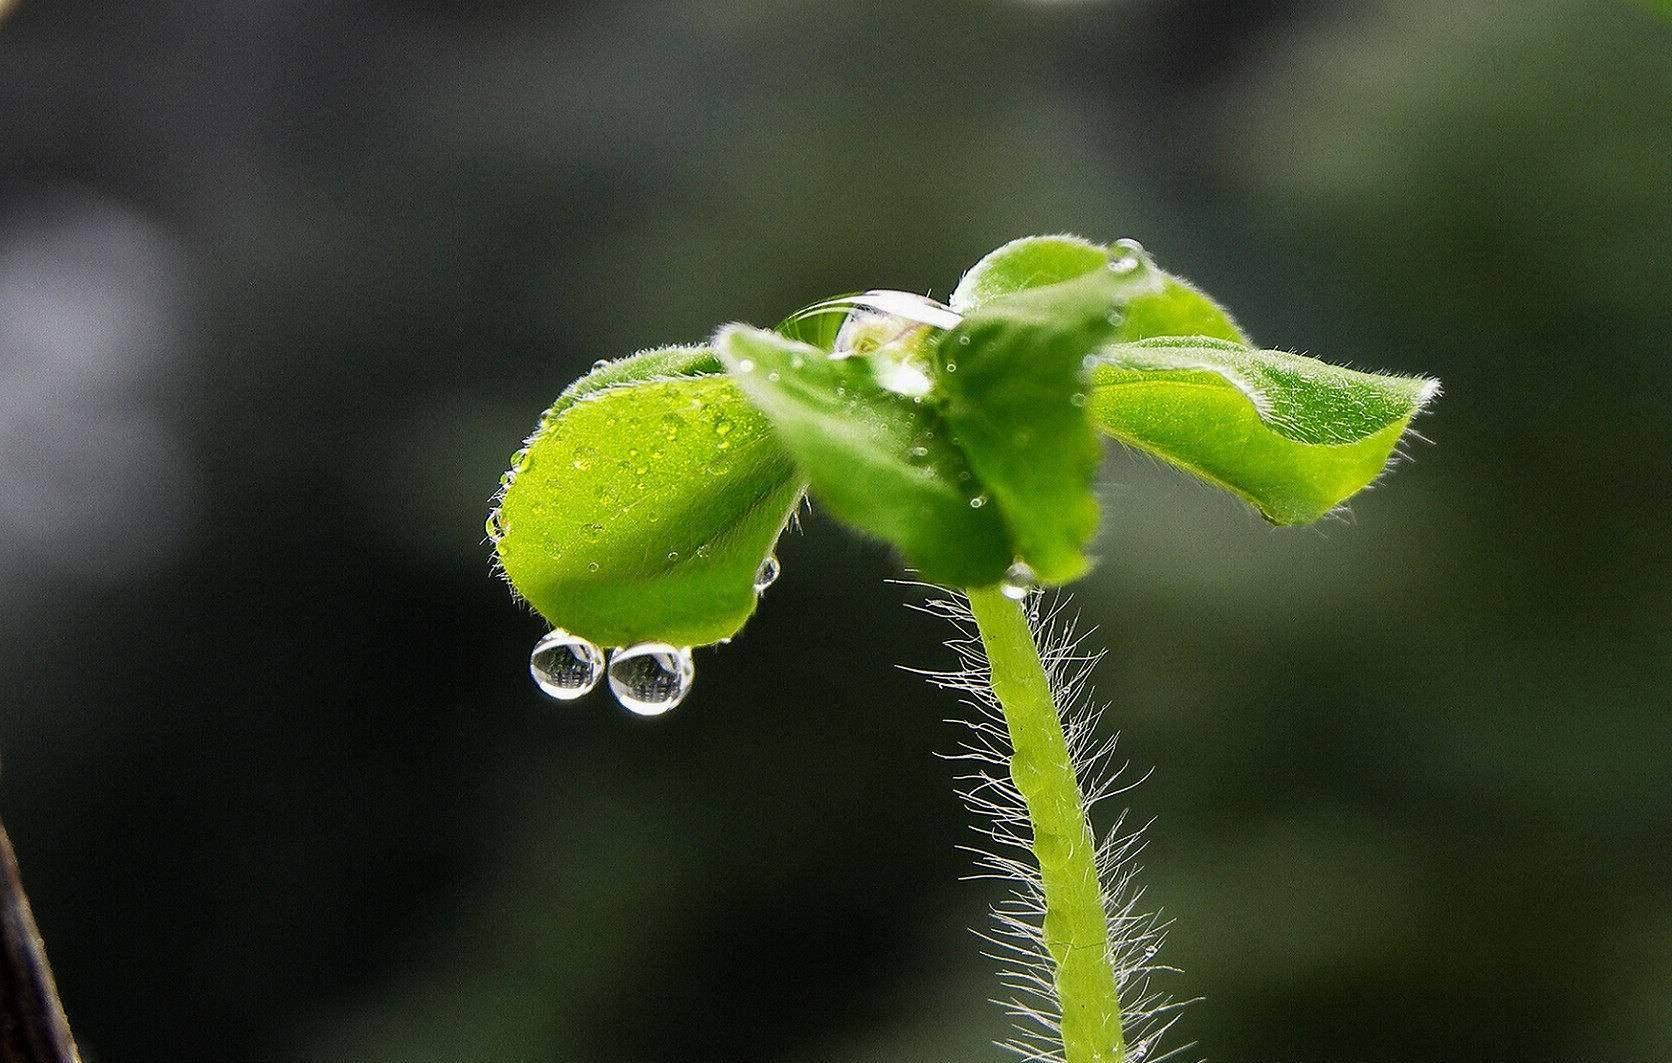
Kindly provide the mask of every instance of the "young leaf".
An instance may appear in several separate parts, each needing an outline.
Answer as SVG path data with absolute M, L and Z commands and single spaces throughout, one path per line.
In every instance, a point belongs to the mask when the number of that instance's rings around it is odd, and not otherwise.
M 1067 281 L 993 298 L 970 310 L 958 328 L 943 336 L 939 345 L 939 392 L 944 395 L 943 414 L 957 442 L 1010 529 L 1016 553 L 1044 583 L 1063 583 L 1080 576 L 1088 565 L 1082 550 L 1096 529 L 1098 514 L 1092 484 L 1100 456 L 1100 442 L 1085 413 L 1084 359 L 1113 335 L 1112 315 L 1123 282 L 1111 271 L 1099 267 Z
M 820 349 L 771 332 L 733 324 L 722 330 L 714 341 L 718 353 L 749 400 L 771 420 L 784 447 L 795 457 L 816 499 L 840 519 L 897 547 L 925 579 L 954 586 L 987 585 L 998 581 L 1015 556 L 1005 524 L 996 507 L 986 505 L 981 486 L 933 407 L 878 385 L 871 362 L 863 358 L 831 359 Z
M 678 348 L 647 353 L 605 365 L 567 390 L 547 414 L 522 456 L 497 510 L 497 556 L 514 588 L 554 625 L 605 647 L 652 640 L 681 645 L 705 644 L 735 635 L 755 608 L 754 577 L 801 496 L 802 484 L 766 420 L 752 408 L 706 348 Z
M 1151 257 L 1136 241 L 1123 240 L 1107 247 L 1077 237 L 1067 235 L 1018 238 L 988 254 L 964 276 L 952 295 L 950 306 L 965 313 L 1002 296 L 1079 277 L 1094 270 L 1108 268 L 1123 280 L 1116 302 L 1124 317 L 1113 339 L 1128 342 L 1156 336 L 1209 336 L 1241 343 L 1249 342 L 1226 310 L 1189 283 L 1158 268 Z
M 1092 363 L 1089 411 L 1093 423 L 1109 435 L 1154 454 L 1244 498 L 1275 524 L 1299 524 L 1315 520 L 1376 479 L 1413 416 L 1439 391 L 1436 380 L 1361 373 L 1286 352 L 1255 350 L 1205 336 L 1116 345 L 1103 350 Z

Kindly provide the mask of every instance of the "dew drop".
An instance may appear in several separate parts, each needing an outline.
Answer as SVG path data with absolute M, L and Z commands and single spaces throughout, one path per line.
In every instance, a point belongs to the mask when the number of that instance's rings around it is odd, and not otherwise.
M 526 471 L 531 461 L 528 448 L 520 448 L 511 455 L 509 463 L 513 472 L 519 474 Z
M 945 363 L 945 371 L 948 373 L 956 372 L 958 367 L 956 362 L 949 361 Z
M 739 360 L 738 365 L 739 370 L 744 373 L 752 373 L 756 367 L 754 361 L 747 358 Z
M 544 693 L 558 700 L 576 700 L 589 692 L 596 686 L 604 665 L 604 655 L 597 647 L 585 640 L 561 630 L 553 630 L 537 642 L 530 656 L 529 672 Z
M 1115 242 L 1111 249 L 1119 253 L 1109 262 L 1109 269 L 1118 274 L 1131 274 L 1144 266 L 1145 250 L 1138 241 L 1125 237 Z
M 583 526 L 582 531 L 589 540 L 596 541 L 601 537 L 605 529 L 603 525 L 595 522 Z
M 969 504 L 971 508 L 982 508 L 988 501 L 986 494 L 979 494 L 969 499 Z
M 1070 403 L 1077 408 L 1083 408 L 1087 402 L 1087 397 L 1084 393 L 1076 392 L 1070 395 Z
M 930 452 L 928 448 L 924 446 L 918 445 L 910 448 L 907 455 L 909 463 L 916 465 L 921 465 L 927 462 Z
M 594 573 L 600 570 L 600 563 L 595 561 L 588 564 L 588 571 Z
M 964 334 L 958 337 L 958 343 L 963 346 L 969 345 L 971 341 L 971 336 Z
M 610 364 L 610 359 L 599 359 L 592 363 L 592 369 L 595 371 L 603 368 Z
M 670 562 L 675 562 L 679 560 L 681 554 L 676 550 L 674 551 L 669 551 L 667 555 L 667 560 Z
M 1022 601 L 1030 594 L 1040 589 L 1036 573 L 1029 566 L 1022 562 L 1016 562 L 1008 568 L 1000 583 L 1000 590 L 1005 597 L 1015 601 Z
M 694 679 L 694 666 L 689 648 L 678 648 L 666 643 L 652 642 L 615 650 L 608 663 L 608 679 L 610 688 L 620 704 L 629 711 L 640 716 L 659 716 L 676 707 L 687 695 Z
M 492 543 L 498 544 L 504 536 L 504 524 L 500 509 L 495 509 L 489 513 L 486 519 L 485 528 L 487 536 Z
M 954 329 L 962 322 L 961 316 L 942 303 L 918 294 L 891 290 L 874 290 L 843 300 L 850 308 L 838 331 L 830 355 L 833 360 L 868 355 L 920 333 L 927 328 Z
M 753 587 L 756 594 L 760 594 L 777 581 L 781 572 L 781 566 L 775 555 L 769 554 L 761 563 L 755 575 Z

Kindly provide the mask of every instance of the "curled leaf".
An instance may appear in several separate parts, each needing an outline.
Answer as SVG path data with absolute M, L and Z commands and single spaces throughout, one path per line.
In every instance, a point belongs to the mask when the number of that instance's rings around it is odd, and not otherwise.
M 1377 478 L 1413 416 L 1439 391 L 1431 379 L 1362 373 L 1291 353 L 1256 350 L 1208 337 L 1160 339 L 1108 347 L 1091 361 L 1089 411 L 1096 427 L 1115 438 L 1156 455 L 1245 499 L 1275 524 L 1299 524 L 1318 519 Z

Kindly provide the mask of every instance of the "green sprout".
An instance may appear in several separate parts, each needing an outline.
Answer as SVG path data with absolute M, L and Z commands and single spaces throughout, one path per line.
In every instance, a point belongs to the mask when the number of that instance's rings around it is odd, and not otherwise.
M 1084 576 L 1100 515 L 1093 489 L 1103 435 L 1152 454 L 1242 498 L 1275 525 L 1307 524 L 1333 511 L 1383 472 L 1412 419 L 1440 390 L 1433 379 L 1364 373 L 1253 345 L 1224 309 L 1127 239 L 1106 246 L 1067 235 L 1018 239 L 989 254 L 963 277 L 946 305 L 904 292 L 876 291 L 825 300 L 769 330 L 728 324 L 707 345 L 658 349 L 595 365 L 548 409 L 505 475 L 487 526 L 497 565 L 519 595 L 554 626 L 530 658 L 540 688 L 560 700 L 582 697 L 604 679 L 624 708 L 650 717 L 677 707 L 695 678 L 690 648 L 729 640 L 743 628 L 778 569 L 773 547 L 807 496 L 848 526 L 893 545 L 922 582 L 953 590 L 927 607 L 957 624 L 961 670 L 936 677 L 976 708 L 964 794 L 998 847 L 981 866 L 1013 880 L 1012 897 L 994 910 L 1019 1032 L 1009 1046 L 1029 1058 L 1091 1063 L 1153 1062 L 1174 1006 L 1148 988 L 1161 928 L 1137 910 L 1127 862 L 1137 838 L 1117 829 L 1098 839 L 1090 808 L 1115 789 L 1086 704 L 1087 652 L 1038 594 Z

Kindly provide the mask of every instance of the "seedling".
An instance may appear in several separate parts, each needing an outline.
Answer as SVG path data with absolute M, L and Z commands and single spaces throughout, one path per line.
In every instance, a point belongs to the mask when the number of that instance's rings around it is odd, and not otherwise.
M 597 365 L 558 397 L 512 462 L 487 523 L 496 562 L 517 593 L 554 626 L 533 650 L 530 668 L 541 689 L 559 700 L 579 699 L 604 680 L 624 708 L 647 717 L 670 711 L 688 694 L 695 674 L 691 648 L 731 640 L 744 626 L 779 570 L 773 547 L 806 496 L 854 529 L 892 544 L 921 581 L 953 590 L 928 606 L 958 624 L 962 670 L 937 678 L 976 707 L 965 796 L 998 846 L 981 864 L 1015 882 L 992 940 L 1015 960 L 1003 978 L 1016 995 L 1014 1048 L 1028 1058 L 1079 1063 L 1155 1062 L 1174 1008 L 1149 989 L 1160 928 L 1136 910 L 1127 861 L 1137 842 L 1117 829 L 1097 840 L 1090 806 L 1112 789 L 1084 700 L 1086 654 L 1038 596 L 1085 575 L 1099 515 L 1093 488 L 1103 434 L 1150 453 L 1240 497 L 1276 525 L 1306 524 L 1331 512 L 1381 474 L 1414 415 L 1439 392 L 1436 380 L 1362 373 L 1253 345 L 1224 309 L 1125 239 L 1108 246 L 1061 236 L 1019 239 L 991 253 L 964 276 L 946 305 L 903 292 L 874 291 L 815 304 L 770 330 L 728 324 L 707 345 L 656 349 Z

